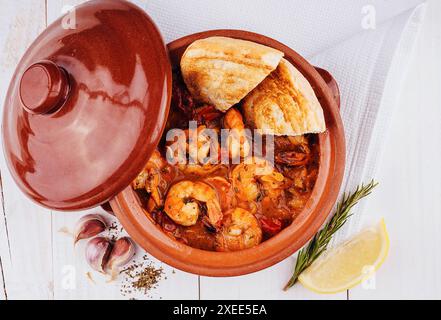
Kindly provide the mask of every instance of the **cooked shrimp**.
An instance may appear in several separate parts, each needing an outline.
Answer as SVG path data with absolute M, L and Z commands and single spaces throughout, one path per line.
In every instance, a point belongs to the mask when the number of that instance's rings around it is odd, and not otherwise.
M 167 215 L 176 223 L 185 226 L 190 226 L 195 224 L 202 213 L 206 213 L 209 221 L 212 226 L 218 228 L 222 220 L 222 213 L 217 195 L 214 189 L 205 183 L 201 182 L 194 182 L 186 180 L 177 183 L 172 186 L 168 192 L 164 208 Z
M 284 176 L 280 173 L 266 160 L 261 158 L 253 157 L 248 161 L 241 163 L 234 168 L 231 174 L 231 178 L 234 190 L 238 199 L 243 202 L 252 202 L 263 199 L 264 197 L 268 197 L 275 203 L 277 203 L 277 199 L 281 196 L 283 190 L 282 188 L 284 181 Z
M 216 251 L 234 251 L 241 250 L 253 247 L 259 244 L 262 239 L 262 231 L 258 221 L 254 215 L 248 211 L 241 208 L 236 208 L 227 212 L 225 215 L 224 223 L 221 230 L 216 235 Z
M 162 157 L 159 151 L 155 150 L 141 173 L 138 175 L 132 183 L 133 189 L 144 189 L 150 194 L 151 198 L 154 202 L 155 206 L 159 206 L 162 205 L 163 199 L 160 186 L 164 182 L 161 176 L 161 172 L 167 165 L 166 161 Z
M 208 174 L 214 171 L 218 168 L 218 163 L 220 147 L 217 139 L 218 133 L 218 129 L 209 129 L 202 125 L 197 128 L 197 131 L 196 137 L 193 137 L 190 130 L 185 130 L 185 139 L 176 141 L 174 141 L 175 145 L 168 144 L 167 149 L 167 158 L 171 160 L 173 163 L 177 163 L 180 170 L 187 174 L 203 175 Z M 187 160 L 184 155 L 189 155 Z
M 219 197 L 221 208 L 223 212 L 227 211 L 236 206 L 236 203 L 233 190 L 230 182 L 226 179 L 222 177 L 218 176 L 211 177 L 207 177 L 204 181 L 211 186 L 216 190 Z
M 217 161 L 219 157 L 219 143 L 217 139 L 218 135 L 218 129 L 210 129 L 203 125 L 202 125 L 197 128 L 197 139 L 194 143 L 192 140 L 191 133 L 186 129 L 186 133 L 188 140 L 188 153 L 191 159 L 198 163 L 203 164 L 212 163 Z
M 234 108 L 230 108 L 227 112 L 224 117 L 223 121 L 223 125 L 226 129 L 230 129 L 230 131 L 227 140 L 227 144 L 226 146 L 230 156 L 233 159 L 239 156 L 244 158 L 249 155 L 250 151 L 250 145 L 248 140 L 247 140 L 245 128 L 243 120 L 241 113 Z
M 177 166 L 179 167 L 179 168 L 184 174 L 189 175 L 203 176 L 208 175 L 214 172 L 219 169 L 220 169 L 221 165 L 219 164 L 212 164 L 208 163 L 204 165 L 198 164 L 185 164 Z

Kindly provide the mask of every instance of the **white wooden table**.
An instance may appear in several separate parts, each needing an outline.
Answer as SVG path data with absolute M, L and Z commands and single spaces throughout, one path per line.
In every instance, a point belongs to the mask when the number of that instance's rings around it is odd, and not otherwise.
M 391 239 L 391 249 L 389 257 L 375 277 L 375 287 L 370 289 L 359 287 L 338 295 L 322 296 L 311 293 L 299 286 L 287 292 L 281 290 L 290 274 L 294 259 L 290 258 L 271 268 L 251 275 L 229 279 L 198 277 L 163 265 L 167 278 L 146 298 L 181 299 L 321 299 L 325 298 L 342 299 L 441 298 L 441 181 L 441 0 L 429 0 L 427 15 L 410 70 L 406 77 L 405 85 L 398 110 L 394 117 L 377 177 L 381 184 L 367 203 L 366 212 L 374 219 L 385 216 Z M 95 284 L 86 277 L 89 268 L 84 261 L 82 244 L 74 248 L 71 239 L 58 231 L 64 227 L 72 227 L 81 214 L 55 212 L 38 207 L 23 196 L 13 182 L 2 155 L 0 159 L 1 180 L 0 245 L 0 299 L 121 299 L 119 282 L 106 283 L 105 279 L 93 273 Z M 61 15 L 63 6 L 67 4 L 76 4 L 82 1 L 38 0 L 2 0 L 0 14 L 0 101 L 4 101 L 6 91 L 15 66 L 27 47 L 46 26 Z M 66 285 L 65 277 L 75 269 L 75 287 Z M 155 261 L 156 265 L 161 266 L 161 262 Z M 95 213 L 101 209 L 89 210 Z

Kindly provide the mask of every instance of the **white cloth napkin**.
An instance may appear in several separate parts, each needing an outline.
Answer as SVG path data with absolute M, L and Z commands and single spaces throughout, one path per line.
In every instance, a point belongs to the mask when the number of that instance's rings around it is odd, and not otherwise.
M 367 182 L 373 178 L 384 139 L 405 72 L 415 38 L 423 17 L 424 9 L 423 0 L 329 0 L 280 0 L 276 1 L 260 0 L 234 0 L 214 1 L 192 0 L 181 1 L 177 0 L 165 1 L 151 0 L 146 3 L 142 1 L 135 1 L 148 12 L 159 27 L 167 42 L 191 33 L 212 29 L 230 28 L 254 31 L 274 38 L 284 43 L 309 59 L 314 65 L 323 67 L 332 73 L 339 84 L 342 99 L 341 110 L 347 141 L 347 166 L 342 190 L 351 190 L 361 182 Z M 360 211 L 338 237 L 343 238 L 354 229 L 358 228 L 361 216 Z
M 341 112 L 345 128 L 347 152 L 347 163 L 342 191 L 351 191 L 362 182 L 366 183 L 374 178 L 391 118 L 395 109 L 403 81 L 405 77 L 408 63 L 411 57 L 414 43 L 424 15 L 425 4 L 421 4 L 403 12 L 381 24 L 376 30 L 361 32 L 342 42 L 312 57 L 311 62 L 328 70 L 333 74 L 339 84 L 342 99 Z M 333 243 L 338 243 L 344 239 L 364 225 L 363 220 L 369 220 L 369 212 L 363 212 L 363 202 L 356 208 L 357 214 L 352 217 L 349 222 L 337 235 Z

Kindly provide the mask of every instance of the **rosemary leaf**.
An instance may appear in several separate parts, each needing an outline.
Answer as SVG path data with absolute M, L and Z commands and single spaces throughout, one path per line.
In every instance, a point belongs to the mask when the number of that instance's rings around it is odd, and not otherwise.
M 329 243 L 333 236 L 347 221 L 351 215 L 351 210 L 360 200 L 369 195 L 378 184 L 373 180 L 367 185 L 362 184 L 356 188 L 356 189 L 353 193 L 349 194 L 344 193 L 339 203 L 337 204 L 335 212 L 333 216 L 305 247 L 300 250 L 297 258 L 295 267 L 292 276 L 284 288 L 284 290 L 287 290 L 295 284 L 300 274 L 306 269 L 326 250 Z

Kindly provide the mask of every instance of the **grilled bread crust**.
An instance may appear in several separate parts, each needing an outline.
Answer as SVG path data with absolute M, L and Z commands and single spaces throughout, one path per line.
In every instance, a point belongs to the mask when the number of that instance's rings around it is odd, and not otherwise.
M 242 40 L 225 37 L 210 37 L 193 42 L 184 53 L 181 60 L 181 71 L 187 87 L 194 98 L 202 102 L 211 104 L 219 110 L 225 111 L 241 100 L 276 68 L 283 56 L 283 53 L 275 49 L 249 41 Z
M 284 59 L 282 59 L 278 67 L 249 94 L 243 99 L 243 108 L 246 120 L 250 126 L 255 128 L 262 134 L 286 135 L 293 136 L 309 133 L 318 133 L 326 131 L 326 126 L 322 108 L 309 82 L 291 63 Z

